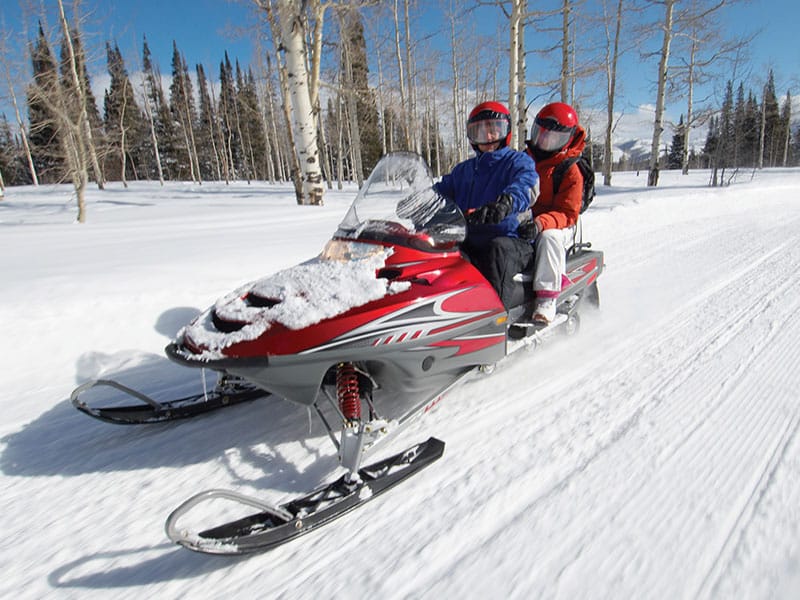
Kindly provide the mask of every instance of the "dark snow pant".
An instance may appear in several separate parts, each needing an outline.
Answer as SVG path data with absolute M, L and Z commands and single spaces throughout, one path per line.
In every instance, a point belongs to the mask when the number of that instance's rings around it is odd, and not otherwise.
M 528 241 L 513 237 L 500 236 L 492 239 L 488 246 L 476 246 L 466 243 L 462 249 L 469 259 L 484 276 L 494 288 L 506 309 L 510 309 L 515 285 L 513 279 L 514 275 L 530 267 L 532 263 L 533 253 L 533 247 Z

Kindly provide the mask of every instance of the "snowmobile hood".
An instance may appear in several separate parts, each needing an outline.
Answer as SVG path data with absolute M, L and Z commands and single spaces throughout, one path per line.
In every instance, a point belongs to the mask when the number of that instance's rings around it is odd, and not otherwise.
M 430 171 L 420 156 L 409 153 L 384 156 L 359 192 L 334 236 L 318 257 L 243 286 L 220 299 L 179 333 L 176 344 L 196 361 L 214 361 L 236 357 L 244 358 L 293 354 L 328 345 L 367 322 L 394 310 L 401 310 L 440 289 L 433 283 L 460 260 L 458 244 L 466 234 L 466 221 L 457 206 L 434 191 Z M 496 300 L 488 293 L 487 305 L 496 306 Z M 443 285 L 452 286 L 454 282 L 445 277 Z

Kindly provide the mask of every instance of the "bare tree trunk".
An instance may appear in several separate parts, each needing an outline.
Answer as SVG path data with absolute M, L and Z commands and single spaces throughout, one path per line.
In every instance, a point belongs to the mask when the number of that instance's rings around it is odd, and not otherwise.
M 398 9 L 398 0 L 394 0 L 393 11 L 394 23 L 395 45 L 396 58 L 398 67 L 398 81 L 401 106 L 401 116 L 406 144 L 406 149 L 411 149 L 411 135 L 408 125 L 410 121 L 408 115 L 408 103 L 406 95 L 404 69 L 401 49 L 399 20 Z
M 376 58 L 378 71 L 378 81 L 377 106 L 379 117 L 379 121 L 381 137 L 381 152 L 383 156 L 387 153 L 387 136 L 386 113 L 386 104 L 384 96 L 384 86 L 382 62 L 381 52 L 377 52 Z
M 39 186 L 38 176 L 33 159 L 29 143 L 25 122 L 21 115 L 17 101 L 7 57 L 5 43 L 0 48 L 0 55 L 4 58 L 0 59 L 3 63 L 9 94 L 13 106 L 22 144 L 33 185 Z
M 146 116 L 148 120 L 151 141 L 157 168 L 158 178 L 161 186 L 163 187 L 165 182 L 164 180 L 162 164 L 158 145 L 158 141 L 155 129 L 155 124 L 152 112 L 150 108 L 150 96 L 147 92 L 145 79 L 142 83 L 144 91 L 144 98 L 143 105 Z
M 410 142 L 409 149 L 414 149 L 418 154 L 421 150 L 421 142 L 419 133 L 416 104 L 416 97 L 417 95 L 415 83 L 415 62 L 412 58 L 410 25 L 409 6 L 409 0 L 404 0 L 405 51 L 406 57 L 407 94 L 408 104 L 407 116 L 409 137 Z
M 567 103 L 571 102 L 569 96 L 570 62 L 570 21 L 571 7 L 570 0 L 563 0 L 562 15 L 561 71 L 560 86 L 560 97 L 562 102 Z
M 212 154 L 214 159 L 214 165 L 217 177 L 217 181 L 223 180 L 220 152 L 217 145 L 217 136 L 215 127 L 218 123 L 218 119 L 214 110 L 213 85 L 210 86 L 211 90 L 212 106 L 209 107 L 209 138 L 211 145 Z
M 58 0 L 59 14 L 65 43 L 68 51 L 70 72 L 78 97 L 77 101 L 80 107 L 79 118 L 79 125 L 82 130 L 81 135 L 85 136 L 87 150 L 98 188 L 104 189 L 104 180 L 94 144 L 91 126 L 86 109 L 86 92 L 82 81 L 78 74 L 77 61 L 75 54 L 69 25 L 67 21 L 63 5 L 63 0 Z
M 322 3 L 318 0 L 311 0 L 309 1 L 314 18 L 314 29 L 312 35 L 312 43 L 310 60 L 309 79 L 309 93 L 311 104 L 317 115 L 320 111 L 319 96 L 322 46 L 325 11 L 331 5 L 328 2 Z
M 512 0 L 509 28 L 509 84 L 508 99 L 510 118 L 512 126 L 518 146 L 526 138 L 527 122 L 525 107 L 525 73 L 524 16 L 527 11 L 527 0 Z
M 274 176 L 281 181 L 290 181 L 290 176 L 284 171 L 283 149 L 278 137 L 276 119 L 273 118 L 268 120 L 267 124 L 269 128 L 267 137 L 274 140 L 275 162 L 276 171 Z M 272 91 L 268 91 L 266 95 L 267 99 L 267 108 L 270 115 L 277 115 L 277 111 L 273 99 Z M 272 61 L 267 54 L 267 72 L 269 80 L 272 81 L 273 77 Z
M 673 31 L 673 12 L 675 0 L 664 0 L 665 8 L 665 17 L 663 27 L 663 39 L 659 62 L 658 83 L 654 126 L 648 177 L 648 186 L 652 187 L 657 186 L 659 174 L 659 155 L 660 137 L 663 130 L 663 117 L 665 106 L 668 62 Z
M 364 177 L 359 123 L 358 119 L 357 102 L 353 73 L 350 44 L 343 38 L 341 42 L 342 48 L 341 56 L 342 64 L 342 73 L 343 79 L 341 87 L 349 115 L 346 120 L 349 128 L 350 142 L 349 146 L 355 178 L 359 188 L 363 183 Z M 345 31 L 345 26 L 343 12 L 339 12 L 340 30 Z
M 194 127 L 192 122 L 188 96 L 184 77 L 185 67 L 181 72 L 180 76 L 181 80 L 180 82 L 184 104 L 184 116 L 188 133 L 187 148 L 188 150 L 193 180 L 200 184 L 202 183 L 198 154 L 194 133 Z
M 460 108 L 459 96 L 460 92 L 460 70 L 458 62 L 458 40 L 460 39 L 456 31 L 456 25 L 455 10 L 451 10 L 449 17 L 450 21 L 451 53 L 451 69 L 453 121 L 455 136 L 455 146 L 456 160 L 460 161 L 464 159 L 466 155 L 466 150 L 463 132 L 465 128 L 462 121 L 462 111 Z
M 788 166 L 789 147 L 791 138 L 791 95 L 787 92 L 785 103 L 786 124 L 783 153 L 782 164 L 783 168 Z
M 228 179 L 233 180 L 238 180 L 241 175 L 233 155 L 233 129 L 235 125 L 231 112 L 230 103 L 236 101 L 228 94 L 224 94 L 221 89 L 220 96 L 220 108 L 222 116 L 220 120 L 220 138 L 225 162 L 227 165 Z M 224 131 L 222 127 L 223 121 L 226 126 Z
M 336 103 L 337 119 L 336 118 L 337 126 L 337 171 L 336 175 L 337 179 L 337 189 L 341 190 L 343 188 L 344 170 L 344 158 L 343 137 L 344 133 L 343 128 L 343 122 L 344 118 L 343 109 L 343 100 L 338 98 Z
M 622 14 L 623 0 L 618 0 L 615 21 L 615 32 L 613 42 L 613 48 L 610 59 L 607 54 L 608 99 L 607 104 L 607 121 L 605 131 L 603 173 L 605 186 L 611 186 L 613 164 L 613 157 L 612 136 L 614 125 L 614 114 L 616 91 L 617 68 L 619 56 L 619 48 L 622 18 Z
M 308 86 L 308 76 L 306 68 L 306 53 L 302 15 L 302 2 L 298 0 L 285 0 L 279 4 L 278 14 L 281 24 L 281 38 L 285 53 L 286 65 L 295 134 L 295 148 L 302 175 L 302 194 L 297 198 L 300 204 L 322 205 L 324 189 L 321 184 L 322 177 L 319 162 L 319 156 L 314 116 Z
M 120 130 L 120 153 L 121 157 L 120 168 L 120 176 L 124 187 L 127 188 L 128 184 L 126 178 L 126 165 L 127 161 L 126 144 L 126 129 L 124 124 L 127 105 L 127 99 L 126 88 L 123 86 L 122 103 L 120 114 L 120 120 L 119 124 Z M 125 84 L 127 87 L 127 82 Z
M 766 122 L 766 104 L 767 88 L 765 84 L 762 101 L 761 119 L 759 137 L 759 151 L 757 164 L 759 170 L 763 169 L 764 162 L 765 144 Z
M 216 117 L 212 120 L 211 131 L 212 140 L 216 134 L 218 142 L 215 146 L 216 158 L 217 162 L 222 165 L 222 172 L 226 185 L 231 182 L 233 165 L 229 157 L 228 145 L 225 138 L 220 117 L 218 113 Z M 210 90 L 212 105 L 217 106 L 217 103 L 214 91 L 214 86 L 210 85 Z M 214 125 L 214 124 L 216 124 L 216 131 Z
M 695 58 L 697 50 L 697 42 L 693 39 L 691 45 L 688 78 L 687 103 L 687 114 L 686 125 L 683 132 L 683 146 L 681 154 L 681 170 L 684 175 L 688 174 L 689 170 L 689 149 L 691 126 L 694 118 L 693 107 L 694 80 Z
M 260 111 L 260 124 L 265 138 L 266 148 L 265 150 L 266 154 L 267 178 L 268 181 L 272 182 L 276 181 L 275 155 L 277 154 L 277 144 L 273 145 L 273 141 L 269 133 L 269 126 L 265 110 L 261 109 Z
M 286 157 L 290 171 L 289 175 L 294 185 L 298 203 L 303 197 L 303 185 L 301 177 L 301 169 L 297 153 L 294 150 L 296 146 L 294 133 L 292 125 L 292 116 L 291 95 L 289 89 L 288 76 L 286 68 L 280 59 L 280 53 L 282 42 L 281 28 L 272 5 L 272 0 L 257 0 L 258 5 L 265 10 L 270 26 L 277 63 L 277 67 L 283 101 L 282 105 L 289 145 L 289 150 Z
M 241 145 L 241 154 L 245 170 L 245 176 L 249 184 L 253 175 L 252 174 L 254 170 L 253 166 L 248 159 L 248 154 L 246 150 L 246 142 L 241 127 L 241 122 L 239 110 L 239 103 L 238 98 L 232 98 L 235 122 L 237 134 Z M 232 154 L 230 159 L 233 160 Z
M 189 139 L 189 134 L 187 125 L 184 123 L 183 119 L 179 119 L 180 128 L 183 135 L 184 141 L 187 151 L 187 155 L 189 159 L 190 173 L 190 177 L 193 182 L 197 182 L 198 178 L 195 171 L 195 162 L 192 154 L 191 143 Z

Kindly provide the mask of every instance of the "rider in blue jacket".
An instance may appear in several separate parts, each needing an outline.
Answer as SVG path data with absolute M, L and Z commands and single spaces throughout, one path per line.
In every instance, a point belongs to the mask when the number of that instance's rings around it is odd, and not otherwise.
M 477 155 L 457 165 L 435 185 L 436 192 L 455 201 L 467 217 L 469 230 L 462 250 L 494 287 L 506 308 L 510 308 L 514 274 L 524 269 L 531 260 L 533 252 L 530 242 L 517 236 L 517 229 L 521 221 L 530 215 L 530 208 L 538 193 L 538 177 L 533 160 L 526 153 L 516 151 L 509 147 L 511 136 L 510 113 L 503 104 L 496 102 L 485 102 L 476 106 L 469 115 L 466 134 Z

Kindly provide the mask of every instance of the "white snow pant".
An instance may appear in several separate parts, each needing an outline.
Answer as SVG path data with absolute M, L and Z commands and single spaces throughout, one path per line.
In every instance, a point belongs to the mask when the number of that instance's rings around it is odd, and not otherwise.
M 574 242 L 575 226 L 562 229 L 548 229 L 541 232 L 536 239 L 535 246 L 535 266 L 533 280 L 533 289 L 537 298 L 542 299 L 558 297 L 562 288 L 562 279 L 565 275 L 566 261 L 566 250 L 570 248 Z

